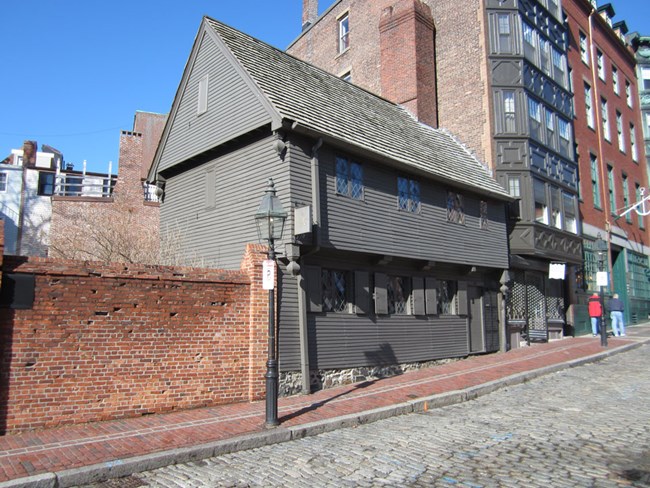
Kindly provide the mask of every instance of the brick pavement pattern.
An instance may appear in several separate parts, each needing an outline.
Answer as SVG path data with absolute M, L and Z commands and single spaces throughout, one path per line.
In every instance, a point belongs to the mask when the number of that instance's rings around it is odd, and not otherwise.
M 0 437 L 0 488 L 3 480 L 19 480 L 32 476 L 34 484 L 24 486 L 72 486 L 130 474 L 177 462 L 207 458 L 215 455 L 289 440 L 392 416 L 460 402 L 511 384 L 516 384 L 538 375 L 548 373 L 638 347 L 650 341 L 650 324 L 629 328 L 628 338 L 611 338 L 608 349 L 601 348 L 599 338 L 572 338 L 496 354 L 478 356 L 390 378 L 321 391 L 312 395 L 283 398 L 279 403 L 281 427 L 268 431 L 264 429 L 264 402 L 229 405 L 135 418 L 36 431 Z
M 562 371 L 492 393 L 471 401 L 422 413 L 402 416 L 285 443 L 164 468 L 131 476 L 132 485 L 155 488 L 230 487 L 328 487 L 332 486 L 437 487 L 599 487 L 650 486 L 650 410 L 646 401 L 650 396 L 650 344 L 626 353 L 610 357 L 600 362 Z M 104 488 L 107 484 L 96 484 L 91 488 Z

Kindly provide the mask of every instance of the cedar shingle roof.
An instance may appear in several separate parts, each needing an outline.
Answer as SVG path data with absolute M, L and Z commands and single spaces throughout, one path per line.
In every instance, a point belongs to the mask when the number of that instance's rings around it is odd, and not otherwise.
M 422 170 L 432 175 L 433 179 L 440 180 L 456 186 L 471 188 L 478 193 L 489 194 L 497 198 L 509 198 L 508 194 L 495 180 L 484 166 L 473 156 L 448 132 L 421 124 L 403 108 L 226 25 L 207 17 L 205 21 L 217 34 L 277 111 L 281 117 L 322 134 Z

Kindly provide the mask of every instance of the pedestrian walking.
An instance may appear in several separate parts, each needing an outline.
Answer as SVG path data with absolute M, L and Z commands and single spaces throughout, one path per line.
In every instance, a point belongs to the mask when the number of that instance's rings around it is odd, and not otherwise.
M 614 293 L 612 297 L 608 302 L 608 306 L 612 323 L 612 328 L 615 336 L 626 336 L 625 332 L 624 317 L 623 313 L 624 311 L 624 305 L 618 294 Z
M 592 333 L 595 338 L 599 332 L 599 321 L 601 320 L 603 311 L 602 306 L 599 295 L 594 292 L 588 301 L 588 310 L 591 322 Z

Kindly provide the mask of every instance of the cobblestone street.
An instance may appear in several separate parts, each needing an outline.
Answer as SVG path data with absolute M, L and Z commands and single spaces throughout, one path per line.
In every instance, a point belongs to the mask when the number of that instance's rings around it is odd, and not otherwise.
M 146 486 L 163 488 L 224 486 L 231 487 L 377 486 L 468 487 L 585 487 L 650 486 L 650 346 L 645 346 L 586 366 L 570 369 L 494 393 L 463 404 L 400 417 L 291 442 L 133 475 L 129 478 L 97 484 L 92 487 L 122 486 L 127 487 Z

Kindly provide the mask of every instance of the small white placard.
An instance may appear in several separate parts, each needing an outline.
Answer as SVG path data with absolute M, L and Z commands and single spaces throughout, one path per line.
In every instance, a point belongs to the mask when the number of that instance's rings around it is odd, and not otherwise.
M 608 276 L 608 272 L 606 271 L 601 271 L 597 272 L 597 286 L 607 287 L 609 284 Z
M 550 262 L 549 265 L 549 279 L 556 279 L 565 280 L 565 267 L 566 269 L 565 263 L 560 263 Z
M 294 233 L 296 235 L 306 234 L 312 232 L 312 225 L 311 206 L 304 206 L 302 207 L 296 207 L 294 210 L 294 224 L 295 228 Z
M 275 282 L 275 262 L 272 260 L 263 260 L 263 289 L 268 290 L 273 290 Z

